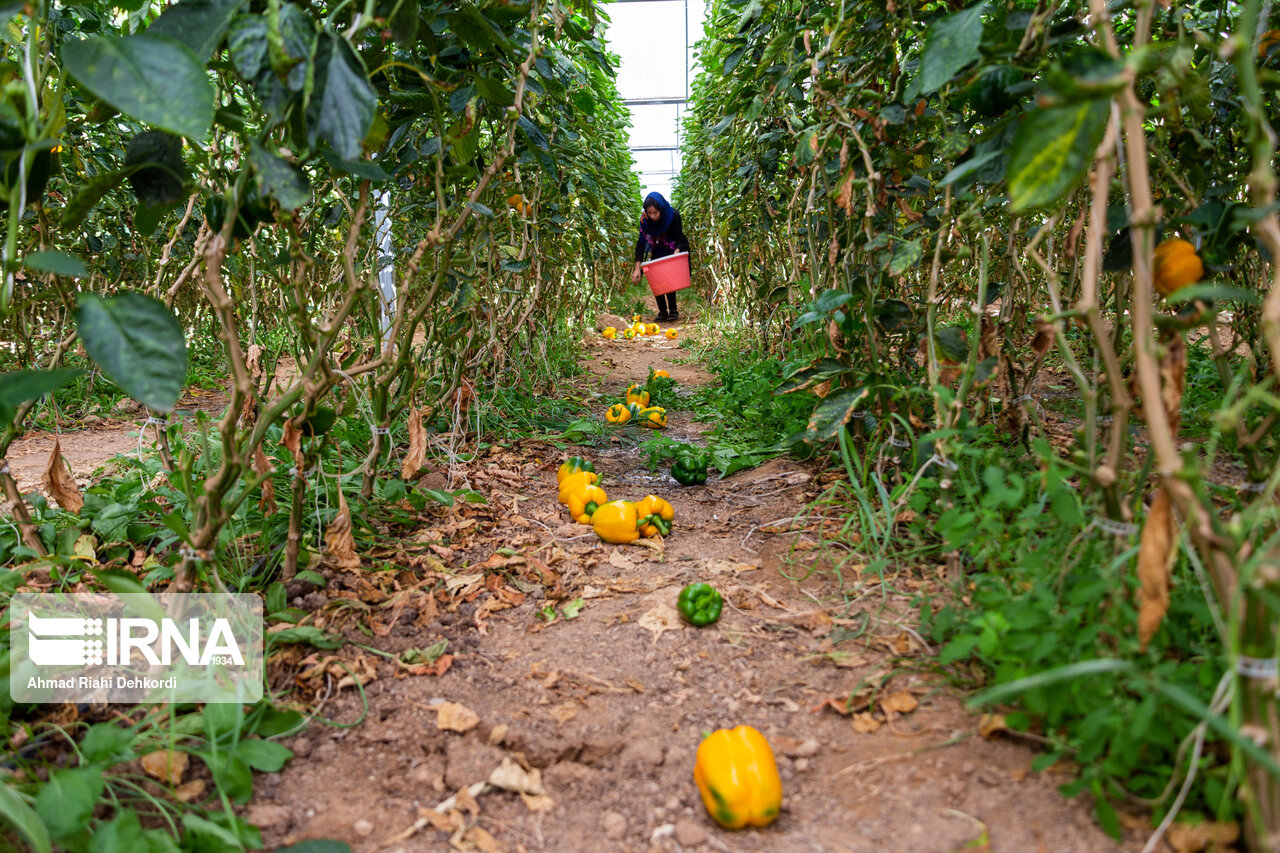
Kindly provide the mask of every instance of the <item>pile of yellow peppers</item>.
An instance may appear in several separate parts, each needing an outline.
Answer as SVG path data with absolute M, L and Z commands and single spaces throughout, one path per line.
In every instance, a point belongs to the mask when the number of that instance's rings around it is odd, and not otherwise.
M 624 402 L 611 405 L 605 412 L 606 422 L 619 426 L 632 421 L 642 426 L 655 429 L 665 428 L 667 421 L 665 407 L 650 406 L 651 399 L 650 392 L 638 384 L 632 384 L 626 389 Z
M 566 507 L 575 523 L 590 524 L 601 538 L 610 543 L 624 544 L 642 537 L 649 538 L 670 533 L 674 519 L 674 510 L 670 503 L 655 495 L 649 495 L 637 502 L 618 500 L 610 501 L 605 491 L 599 484 L 599 477 L 590 461 L 578 456 L 567 458 L 557 471 L 559 502 Z
M 627 340 L 632 340 L 639 337 L 662 335 L 669 339 L 675 339 L 678 335 L 676 328 L 670 328 L 663 330 L 655 323 L 644 323 L 640 321 L 639 315 L 634 315 L 632 324 L 619 329 L 613 326 L 606 327 L 602 332 L 602 337 L 609 340 L 616 340 L 620 337 Z

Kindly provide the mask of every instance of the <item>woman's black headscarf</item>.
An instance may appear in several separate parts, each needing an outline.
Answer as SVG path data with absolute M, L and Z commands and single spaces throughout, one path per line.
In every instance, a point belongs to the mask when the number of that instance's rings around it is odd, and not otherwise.
M 652 221 L 642 210 L 641 227 L 642 233 L 653 236 L 663 233 L 671 226 L 675 215 L 675 210 L 660 193 L 652 192 L 644 199 L 644 207 L 656 207 L 661 213 L 660 219 L 656 222 Z

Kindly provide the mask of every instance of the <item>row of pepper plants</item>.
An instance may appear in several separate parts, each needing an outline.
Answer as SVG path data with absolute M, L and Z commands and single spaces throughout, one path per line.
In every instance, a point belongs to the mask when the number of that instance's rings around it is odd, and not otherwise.
M 778 393 L 812 395 L 814 409 L 804 443 L 835 443 L 848 467 L 851 514 L 862 521 L 865 552 L 907 541 L 960 566 L 963 582 L 948 596 L 921 602 L 924 620 L 952 673 L 1010 705 L 1010 725 L 1046 745 L 1039 767 L 1070 760 L 1078 770 L 1066 793 L 1092 792 L 1102 824 L 1118 836 L 1117 804 L 1151 810 L 1159 834 L 1175 819 L 1243 820 L 1250 849 L 1273 849 L 1280 834 L 1280 729 L 1276 716 L 1277 518 L 1280 318 L 1274 124 L 1279 71 L 1271 3 L 919 2 L 719 0 L 709 12 L 675 197 L 681 209 L 699 211 L 698 241 L 724 318 L 758 328 L 761 346 L 792 356 Z M 1046 389 L 1055 384 L 1079 405 L 1063 418 L 1049 417 Z
M 115 578 L 112 589 L 239 590 L 294 577 L 343 498 L 375 500 L 422 467 L 427 435 L 462 435 L 473 403 L 488 386 L 552 384 L 578 323 L 620 283 L 638 188 L 627 147 L 629 115 L 614 86 L 616 61 L 602 40 L 601 13 L 591 1 L 298 3 L 287 0 L 131 0 L 112 5 L 1 2 L 0 203 L 6 229 L 0 269 L 0 460 L 25 429 L 47 417 L 49 397 L 70 399 L 107 379 L 158 419 L 163 475 L 129 498 L 130 517 L 105 520 L 102 495 L 62 510 L 24 499 L 2 461 L 0 483 L 15 509 L 14 524 L 0 528 L 0 564 L 52 568 L 55 582 L 88 579 L 63 547 L 82 529 L 102 536 L 104 563 L 143 547 L 153 556 L 141 578 Z M 5 798 L 3 812 L 36 848 L 87 849 L 89 834 L 107 826 L 142 844 L 136 813 L 95 807 L 105 785 L 118 803 L 132 800 L 106 771 L 124 747 L 113 734 L 109 750 L 82 750 L 82 766 L 60 771 L 61 800 L 35 785 Z M 174 849 L 175 837 L 212 849 L 254 847 L 256 831 L 216 802 L 206 816 L 144 832 L 153 849 Z M 229 372 L 227 408 L 216 422 L 201 416 L 185 432 L 164 424 L 186 387 L 194 352 Z M 249 765 L 231 755 L 235 768 L 214 767 L 223 807 L 249 798 Z M 245 737 L 255 729 L 238 710 L 233 719 L 205 713 L 209 737 Z M 4 696 L 2 731 L 19 712 Z M 322 499 L 330 506 L 323 519 L 307 510 Z M 267 571 L 243 572 L 255 553 Z M 26 575 L 5 575 L 6 591 Z

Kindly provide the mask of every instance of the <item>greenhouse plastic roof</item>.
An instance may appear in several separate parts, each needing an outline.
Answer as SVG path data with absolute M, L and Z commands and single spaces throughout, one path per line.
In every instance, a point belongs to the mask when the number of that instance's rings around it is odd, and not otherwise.
M 672 184 L 680 166 L 680 144 L 679 123 L 683 116 L 692 81 L 697 72 L 693 47 L 701 37 L 706 0 L 617 0 L 604 8 L 611 21 L 605 33 L 610 47 L 620 58 L 617 86 L 632 112 L 631 151 L 644 193 L 656 191 L 670 198 Z

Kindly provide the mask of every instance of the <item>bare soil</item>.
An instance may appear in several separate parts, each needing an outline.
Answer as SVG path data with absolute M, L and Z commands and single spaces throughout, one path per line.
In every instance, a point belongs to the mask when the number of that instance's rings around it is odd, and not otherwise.
M 421 528 L 363 555 L 359 570 L 324 569 L 328 586 L 291 585 L 292 603 L 311 612 L 306 621 L 360 643 L 332 652 L 291 645 L 271 662 L 272 686 L 316 710 L 317 721 L 286 743 L 296 754 L 281 772 L 261 775 L 244 814 L 262 829 L 267 850 L 318 837 L 344 840 L 358 852 L 466 849 L 517 851 L 1007 851 L 1011 853 L 1137 851 L 1149 830 L 1144 816 L 1128 818 L 1127 842 L 1116 844 L 1094 824 L 1090 802 L 1058 794 L 1070 770 L 1030 771 L 1037 749 L 963 707 L 963 696 L 930 665 L 934 650 L 914 631 L 913 593 L 945 589 L 944 567 L 904 566 L 883 584 L 805 508 L 835 476 L 785 459 L 696 487 L 681 488 L 663 471 L 651 475 L 635 447 L 621 441 L 593 449 L 526 441 L 493 450 L 466 466 L 466 477 L 489 501 L 434 511 Z M 724 831 L 707 816 L 693 782 L 694 755 L 704 731 L 746 724 L 764 732 L 776 754 L 784 788 L 783 814 L 764 830 Z M 555 468 L 573 452 L 593 458 L 610 498 L 639 499 L 651 491 L 669 497 L 677 525 L 664 542 L 606 545 L 556 503 Z M 596 337 L 589 343 L 577 394 L 598 394 L 600 412 L 652 366 L 666 368 L 683 387 L 714 381 L 666 338 L 609 342 Z M 101 463 L 108 448 L 132 452 L 138 440 L 118 426 L 63 436 L 63 451 L 78 471 Z M 725 613 L 714 626 L 693 629 L 673 612 L 679 588 L 696 580 L 712 582 L 726 597 Z M 37 484 L 52 440 L 32 435 L 9 453 L 25 489 Z M 476 788 L 508 759 L 526 773 L 535 795 Z M 697 444 L 701 431 L 686 411 L 672 410 L 666 435 Z M 448 652 L 433 664 L 416 664 L 403 653 L 443 641 Z

